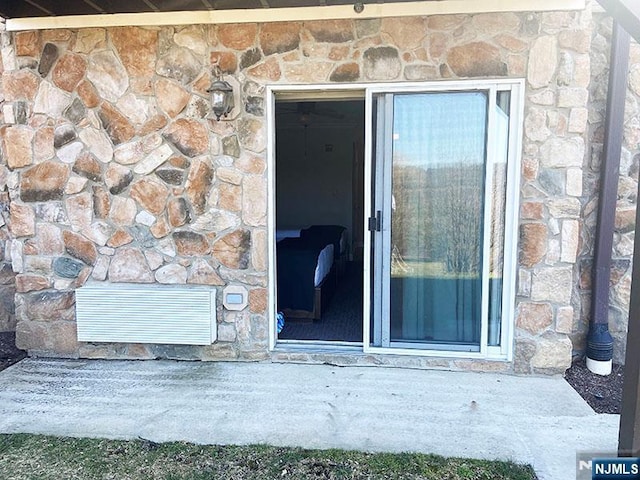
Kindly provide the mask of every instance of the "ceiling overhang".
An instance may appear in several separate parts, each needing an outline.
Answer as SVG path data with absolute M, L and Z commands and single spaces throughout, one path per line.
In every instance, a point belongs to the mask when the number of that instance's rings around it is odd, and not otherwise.
M 363 0 L 364 9 L 357 13 L 352 0 L 68 0 L 64 2 L 52 0 L 0 0 L 0 16 L 7 18 L 6 28 L 10 31 L 62 28 L 75 28 L 125 26 L 147 26 L 300 21 L 320 20 L 325 19 L 376 18 L 445 14 L 569 10 L 580 10 L 585 8 L 586 0 L 432 0 L 412 1 L 390 0 Z

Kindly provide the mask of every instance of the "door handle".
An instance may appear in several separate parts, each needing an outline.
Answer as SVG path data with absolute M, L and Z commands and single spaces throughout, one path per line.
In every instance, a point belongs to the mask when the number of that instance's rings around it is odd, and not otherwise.
M 369 217 L 368 222 L 368 227 L 369 231 L 378 231 L 378 232 L 382 230 L 382 212 L 379 210 L 377 210 L 375 216 L 376 217 Z

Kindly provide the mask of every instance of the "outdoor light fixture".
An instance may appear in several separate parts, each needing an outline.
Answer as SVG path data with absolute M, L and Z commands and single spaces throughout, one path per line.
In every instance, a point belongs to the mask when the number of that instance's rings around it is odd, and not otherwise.
M 227 117 L 234 107 L 234 94 L 232 86 L 227 82 L 223 80 L 221 72 L 217 64 L 214 69 L 214 74 L 217 76 L 217 80 L 213 82 L 207 91 L 211 96 L 211 105 L 213 113 L 218 121 L 219 121 L 221 117 Z

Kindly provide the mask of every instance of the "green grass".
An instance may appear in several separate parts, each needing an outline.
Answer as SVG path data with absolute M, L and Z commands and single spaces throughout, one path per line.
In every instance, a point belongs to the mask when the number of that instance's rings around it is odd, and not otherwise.
M 207 480 L 215 479 L 236 480 L 269 479 L 365 479 L 478 480 L 532 480 L 536 478 L 531 467 L 512 463 L 461 459 L 419 454 L 378 454 L 338 450 L 311 450 L 262 446 L 205 446 L 179 442 L 157 443 L 144 440 L 130 441 L 66 438 L 24 434 L 0 435 L 0 478 L 4 480 L 73 480 L 77 479 L 124 480 Z

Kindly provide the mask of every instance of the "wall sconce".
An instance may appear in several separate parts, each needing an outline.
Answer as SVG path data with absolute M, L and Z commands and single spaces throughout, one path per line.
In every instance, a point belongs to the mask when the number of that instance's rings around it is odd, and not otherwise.
M 211 96 L 211 105 L 213 113 L 218 121 L 219 121 L 221 117 L 227 117 L 234 107 L 234 94 L 232 86 L 227 82 L 222 79 L 222 74 L 217 64 L 214 69 L 217 80 L 213 82 L 207 91 Z

